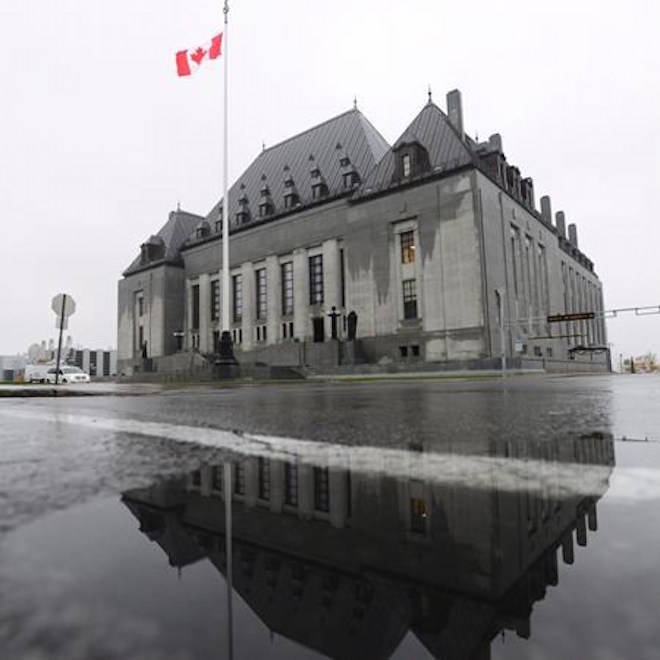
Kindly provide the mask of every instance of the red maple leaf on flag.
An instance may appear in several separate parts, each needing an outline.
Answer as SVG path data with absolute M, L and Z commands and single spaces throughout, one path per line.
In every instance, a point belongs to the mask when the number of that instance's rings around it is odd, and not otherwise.
M 198 47 L 190 56 L 192 60 L 199 64 L 202 60 L 206 54 L 207 51 L 203 48 L 202 47 Z
M 177 74 L 180 76 L 188 76 L 202 64 L 206 60 L 213 60 L 220 57 L 222 48 L 222 32 L 212 38 L 210 42 L 202 46 L 192 49 L 181 50 L 176 53 L 176 62 Z

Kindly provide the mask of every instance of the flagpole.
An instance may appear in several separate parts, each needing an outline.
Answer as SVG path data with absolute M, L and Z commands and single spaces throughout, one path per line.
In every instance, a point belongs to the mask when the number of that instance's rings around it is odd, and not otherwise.
M 224 0 L 223 12 L 224 16 L 223 47 L 224 72 L 223 117 L 223 193 L 222 218 L 222 332 L 219 350 L 219 359 L 217 363 L 222 367 L 230 367 L 237 364 L 234 356 L 230 328 L 230 317 L 229 296 L 230 288 L 229 269 L 230 265 L 229 258 L 229 196 L 228 147 L 228 18 L 229 9 L 228 0 Z M 221 375 L 230 375 L 229 372 Z

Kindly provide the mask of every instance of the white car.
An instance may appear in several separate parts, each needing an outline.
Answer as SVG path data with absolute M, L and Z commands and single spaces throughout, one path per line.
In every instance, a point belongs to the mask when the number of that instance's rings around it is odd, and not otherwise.
M 62 366 L 59 371 L 59 383 L 90 383 L 90 376 L 78 367 L 70 366 Z M 46 379 L 48 383 L 55 384 L 57 368 L 52 368 L 47 371 Z

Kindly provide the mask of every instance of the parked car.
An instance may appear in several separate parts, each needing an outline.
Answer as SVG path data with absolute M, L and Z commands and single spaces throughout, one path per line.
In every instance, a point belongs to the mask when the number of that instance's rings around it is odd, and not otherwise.
M 62 366 L 59 371 L 59 382 L 64 383 L 90 383 L 90 376 L 78 367 L 70 366 Z M 57 370 L 55 367 L 47 370 L 47 382 L 53 384 L 55 383 Z
M 47 383 L 47 372 L 49 368 L 49 365 L 26 365 L 24 370 L 23 381 L 27 383 Z

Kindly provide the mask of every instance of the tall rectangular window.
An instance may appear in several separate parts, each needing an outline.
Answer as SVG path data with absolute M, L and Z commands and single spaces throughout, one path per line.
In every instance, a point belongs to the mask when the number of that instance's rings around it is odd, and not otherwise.
M 309 270 L 310 292 L 310 305 L 322 304 L 324 299 L 323 280 L 323 255 L 316 255 L 309 258 Z
M 519 268 L 518 263 L 519 241 L 519 230 L 515 227 L 511 226 L 511 253 L 513 277 L 513 285 L 515 296 L 519 297 Z
M 315 510 L 323 512 L 329 512 L 330 497 L 329 488 L 329 472 L 328 468 L 314 467 L 314 506 Z
M 535 305 L 535 296 L 533 291 L 534 279 L 533 273 L 534 271 L 532 245 L 532 241 L 530 237 L 526 235 L 524 248 L 525 260 L 525 278 L 526 288 L 528 293 L 527 300 L 528 305 Z
M 141 294 L 138 298 L 138 316 L 141 316 L 140 317 L 144 315 L 144 299 L 142 295 Z
M 415 263 L 415 258 L 416 248 L 415 244 L 414 231 L 410 230 L 400 234 L 401 258 L 401 264 Z
M 233 473 L 234 481 L 234 493 L 237 495 L 244 495 L 245 493 L 246 480 L 245 467 L 243 463 L 238 462 L 234 464 L 234 475 Z
M 426 504 L 423 498 L 416 497 L 410 499 L 410 528 L 412 532 L 419 534 L 426 534 L 427 528 L 427 511 Z
M 294 299 L 293 276 L 293 262 L 287 262 L 282 264 L 281 265 L 282 309 L 282 316 L 292 315 L 294 312 Z
M 196 330 L 199 329 L 200 323 L 200 289 L 199 285 L 192 285 L 192 328 Z
M 402 169 L 403 177 L 409 177 L 411 170 L 411 163 L 409 154 L 404 154 L 402 157 Z
M 239 322 L 242 320 L 243 307 L 242 284 L 242 275 L 239 274 L 232 277 L 233 301 L 233 322 Z
M 217 492 L 222 492 L 223 488 L 223 466 L 213 466 L 211 476 L 211 489 Z
M 284 496 L 285 504 L 291 506 L 298 506 L 298 469 L 297 465 L 290 463 L 285 463 L 284 468 Z
M 270 461 L 269 459 L 262 457 L 258 457 L 258 495 L 260 500 L 269 500 L 271 493 L 271 484 Z
M 267 316 L 267 284 L 266 269 L 262 268 L 255 271 L 256 297 L 256 316 L 257 320 L 265 320 Z
M 548 273 L 546 251 L 545 247 L 542 245 L 538 245 L 538 271 L 540 280 L 541 302 L 542 309 L 547 312 L 549 311 L 549 292 Z
M 416 283 L 416 279 L 403 280 L 403 299 L 404 319 L 417 319 L 417 306 Z
M 346 304 L 345 299 L 346 299 L 345 282 L 345 256 L 344 249 L 340 249 L 340 278 L 341 300 L 341 307 L 345 308 Z
M 219 280 L 211 280 L 210 297 L 210 315 L 212 321 L 217 321 L 220 317 L 220 284 Z

